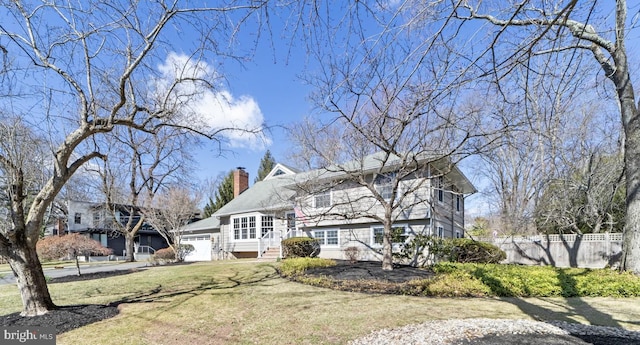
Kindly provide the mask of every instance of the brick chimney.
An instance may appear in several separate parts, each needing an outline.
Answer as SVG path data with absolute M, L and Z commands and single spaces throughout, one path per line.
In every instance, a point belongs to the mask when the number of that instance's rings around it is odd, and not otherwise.
M 249 188 L 248 182 L 249 175 L 244 169 L 244 167 L 238 167 L 233 174 L 233 182 L 234 198 Z

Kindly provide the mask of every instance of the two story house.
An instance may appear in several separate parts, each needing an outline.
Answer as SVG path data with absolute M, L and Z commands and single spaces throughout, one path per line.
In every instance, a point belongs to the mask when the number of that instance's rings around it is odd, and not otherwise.
M 213 250 L 213 258 L 259 258 L 267 251 L 279 248 L 281 239 L 297 236 L 307 236 L 319 239 L 321 246 L 319 257 L 345 259 L 345 248 L 358 247 L 361 260 L 380 260 L 384 223 L 391 225 L 394 248 L 418 234 L 446 237 L 464 237 L 464 201 L 466 196 L 477 191 L 472 184 L 458 168 L 446 159 L 433 160 L 428 157 L 406 155 L 402 157 L 377 152 L 359 160 L 303 173 L 278 163 L 265 179 L 248 188 L 248 174 L 242 170 L 235 171 L 234 176 L 237 196 L 208 219 L 191 224 L 185 230 L 185 238 L 206 237 L 211 244 L 208 248 Z
M 135 211 L 131 212 L 131 207 L 126 205 L 111 205 L 114 210 L 109 210 L 104 203 L 96 203 L 80 201 L 67 201 L 67 205 L 66 219 L 64 219 L 65 227 L 64 231 L 55 231 L 52 233 L 81 233 L 99 242 L 104 246 L 112 249 L 115 256 L 125 255 L 125 238 L 116 229 L 119 224 L 126 224 L 131 217 L 134 223 L 138 221 L 140 217 L 139 213 Z M 138 232 L 135 241 L 135 249 L 137 254 L 151 254 L 156 250 L 168 247 L 166 240 L 154 229 L 150 225 L 145 223 Z

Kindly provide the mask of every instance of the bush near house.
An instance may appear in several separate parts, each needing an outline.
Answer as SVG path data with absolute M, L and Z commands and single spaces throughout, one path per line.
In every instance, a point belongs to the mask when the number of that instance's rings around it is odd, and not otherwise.
M 498 263 L 506 259 L 506 253 L 496 246 L 490 243 L 480 242 L 466 238 L 441 238 L 433 236 L 418 234 L 402 246 L 399 252 L 394 253 L 394 258 L 402 263 L 407 263 L 412 266 L 417 267 L 422 267 L 440 262 L 481 263 Z
M 282 245 L 283 255 L 284 258 L 307 257 L 316 257 L 320 252 L 320 245 L 318 240 L 313 238 L 305 237 L 294 237 L 287 239 L 283 240 L 281 244 Z
M 154 252 L 153 258 L 157 260 L 175 260 L 175 252 L 172 248 L 168 247 L 167 248 L 163 248 L 158 250 Z
M 61 236 L 49 236 L 37 242 L 36 249 L 38 255 L 40 259 L 46 261 L 53 260 L 68 259 L 66 258 L 74 259 L 78 256 L 87 255 L 94 255 L 98 256 L 103 255 L 108 255 L 112 254 L 112 250 L 103 246 L 99 242 L 88 237 L 77 233 L 73 233 Z
M 506 253 L 495 245 L 489 243 L 481 242 L 466 238 L 455 238 L 451 239 L 447 238 L 434 245 L 430 250 L 439 262 L 443 261 L 463 263 L 498 263 L 506 259 Z
M 302 274 L 308 269 L 324 267 L 331 267 L 336 265 L 336 262 L 334 260 L 319 258 L 302 257 L 304 258 L 293 258 L 285 260 L 282 263 L 279 267 L 279 271 L 282 276 L 287 277 L 291 277 Z

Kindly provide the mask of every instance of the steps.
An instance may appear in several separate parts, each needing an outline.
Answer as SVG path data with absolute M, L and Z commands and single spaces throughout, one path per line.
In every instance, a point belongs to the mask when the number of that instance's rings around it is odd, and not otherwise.
M 276 261 L 280 254 L 280 249 L 276 247 L 277 248 L 270 248 L 265 252 L 263 253 L 261 258 L 259 258 L 259 260 L 264 261 Z

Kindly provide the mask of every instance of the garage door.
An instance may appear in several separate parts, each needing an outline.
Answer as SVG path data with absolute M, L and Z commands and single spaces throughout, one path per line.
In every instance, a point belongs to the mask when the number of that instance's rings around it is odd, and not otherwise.
M 192 244 L 195 250 L 191 253 L 185 257 L 185 261 L 191 262 L 194 261 L 211 261 L 212 259 L 211 255 L 212 249 L 211 235 L 207 234 L 203 234 L 199 235 L 188 235 L 182 237 L 182 244 Z

